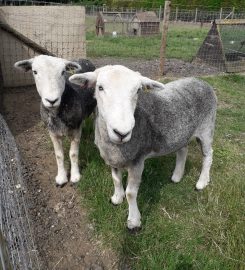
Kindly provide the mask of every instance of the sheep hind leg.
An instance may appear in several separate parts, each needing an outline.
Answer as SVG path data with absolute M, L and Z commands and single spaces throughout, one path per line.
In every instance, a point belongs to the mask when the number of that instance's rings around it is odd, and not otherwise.
M 122 203 L 125 196 L 124 187 L 123 189 L 122 180 L 122 171 L 116 168 L 111 168 L 112 170 L 112 175 L 114 186 L 114 193 L 112 197 L 111 196 L 111 201 L 113 205 L 118 205 Z
M 144 162 L 143 162 L 138 163 L 138 164 L 128 168 L 128 184 L 126 190 L 126 195 L 129 207 L 129 212 L 127 221 L 127 225 L 128 229 L 132 232 L 136 231 L 141 228 L 141 215 L 138 208 L 137 202 L 137 198 L 138 190 L 140 185 L 142 173 L 144 168 Z
M 80 180 L 81 174 L 80 176 L 79 165 L 79 149 L 81 134 L 81 128 L 77 129 L 79 130 L 74 130 L 72 136 L 72 137 L 69 154 L 70 159 L 71 163 L 71 170 L 70 179 L 71 183 L 76 183 Z
M 176 164 L 171 180 L 175 183 L 179 183 L 182 178 L 184 174 L 185 166 L 188 150 L 187 146 L 182 148 L 176 153 Z
M 206 137 L 199 137 L 198 140 L 200 143 L 203 156 L 202 167 L 201 173 L 198 181 L 196 185 L 196 189 L 199 190 L 201 190 L 207 186 L 210 180 L 210 170 L 212 163 L 213 152 L 212 145 L 212 138 Z
M 66 183 L 68 182 L 67 173 L 64 164 L 64 155 L 62 143 L 62 138 L 54 133 L 50 131 L 49 133 L 52 141 L 55 153 L 57 163 L 58 171 L 57 175 L 55 179 L 56 181 L 56 185 L 61 187 Z

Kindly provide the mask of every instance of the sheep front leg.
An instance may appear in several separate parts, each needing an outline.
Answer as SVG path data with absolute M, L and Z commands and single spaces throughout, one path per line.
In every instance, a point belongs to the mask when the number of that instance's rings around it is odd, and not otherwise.
M 112 175 L 114 186 L 114 193 L 111 199 L 112 204 L 117 205 L 121 204 L 122 203 L 125 196 L 124 187 L 123 189 L 122 180 L 122 171 L 119 169 L 115 168 L 111 168 L 112 170 Z
M 129 212 L 127 222 L 127 226 L 129 230 L 134 230 L 132 231 L 139 229 L 141 226 L 141 215 L 138 208 L 137 203 L 137 198 L 138 190 L 140 185 L 142 173 L 144 168 L 144 162 L 141 162 L 136 165 L 128 168 L 128 184 L 126 190 L 126 195 L 129 207 Z
M 73 131 L 73 132 L 70 149 L 69 154 L 70 159 L 71 163 L 71 174 L 70 181 L 73 183 L 77 183 L 80 179 L 81 175 L 80 175 L 78 163 L 79 155 L 79 147 L 81 135 L 81 128 L 80 128 L 77 130 Z
M 49 133 L 52 141 L 55 153 L 57 163 L 58 171 L 56 178 L 56 185 L 58 186 L 62 186 L 66 183 L 68 182 L 67 175 L 64 164 L 64 155 L 62 143 L 62 138 L 54 133 L 50 131 Z

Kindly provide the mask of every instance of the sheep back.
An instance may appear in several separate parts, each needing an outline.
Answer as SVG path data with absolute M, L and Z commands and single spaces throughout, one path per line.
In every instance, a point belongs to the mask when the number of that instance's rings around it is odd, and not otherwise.
M 216 96 L 211 86 L 200 80 L 192 78 L 188 78 L 179 80 L 166 84 L 164 90 L 155 90 L 148 92 L 143 92 L 139 94 L 138 100 L 135 112 L 135 126 L 133 130 L 131 140 L 123 144 L 115 144 L 110 141 L 105 124 L 100 117 L 96 117 L 95 142 L 99 149 L 102 157 L 108 165 L 118 168 L 127 166 L 130 164 L 135 163 L 142 158 L 154 153 L 155 156 L 162 155 L 177 151 L 188 143 L 198 128 L 202 125 L 205 120 L 212 130 L 214 127 L 214 123 L 216 108 Z

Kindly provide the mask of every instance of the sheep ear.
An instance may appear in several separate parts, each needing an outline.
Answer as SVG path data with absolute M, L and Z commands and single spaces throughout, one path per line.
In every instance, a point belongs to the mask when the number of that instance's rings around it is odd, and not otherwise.
M 164 89 L 164 84 L 161 83 L 157 81 L 152 80 L 146 77 L 141 76 L 141 82 L 143 86 L 144 87 L 148 89 L 155 89 L 159 90 Z
M 81 70 L 82 69 L 80 65 L 78 63 L 69 61 L 67 61 L 65 62 L 66 70 L 67 71 Z
M 30 60 L 25 60 L 19 61 L 14 64 L 14 67 L 21 70 L 26 72 L 32 69 L 32 67 L 33 59 L 28 59 Z
M 70 82 L 81 86 L 83 87 L 85 86 L 89 88 L 94 87 L 95 87 L 97 79 L 97 73 L 95 72 L 86 72 L 88 73 L 76 74 L 72 75 L 69 79 Z

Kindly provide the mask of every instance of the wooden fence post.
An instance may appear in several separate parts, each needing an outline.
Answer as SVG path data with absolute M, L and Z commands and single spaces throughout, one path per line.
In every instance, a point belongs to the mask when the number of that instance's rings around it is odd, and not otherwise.
M 176 7 L 175 20 L 176 23 L 178 19 L 178 7 Z
M 161 20 L 162 6 L 160 4 L 159 11 L 159 20 Z
M 164 75 L 164 65 L 165 61 L 166 49 L 167 35 L 169 22 L 170 12 L 171 1 L 165 1 L 164 12 L 163 25 L 163 29 L 161 42 L 160 55 L 160 65 L 159 70 L 160 76 Z
M 233 19 L 234 17 L 235 8 L 233 6 L 232 10 L 232 14 L 231 18 Z

